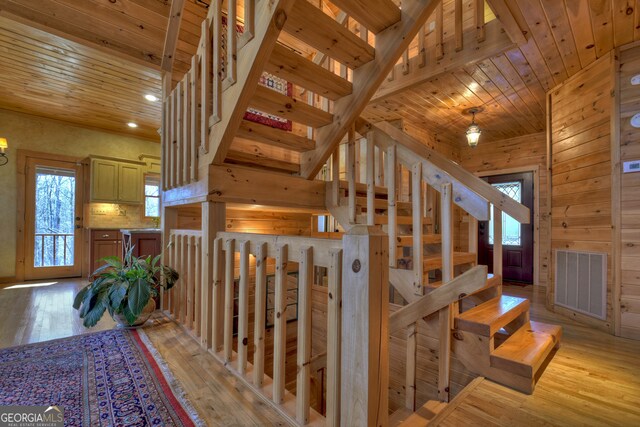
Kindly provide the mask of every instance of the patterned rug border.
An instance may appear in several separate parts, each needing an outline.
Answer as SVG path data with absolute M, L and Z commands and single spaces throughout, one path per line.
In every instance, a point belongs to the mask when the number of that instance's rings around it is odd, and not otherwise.
M 188 394 L 183 388 L 172 372 L 169 366 L 160 353 L 155 347 L 143 329 L 136 329 L 131 332 L 136 332 L 137 337 L 144 346 L 143 348 L 152 358 L 159 369 L 163 379 L 169 388 L 169 390 L 179 403 L 193 423 L 198 427 L 205 427 L 207 425 L 199 415 L 193 404 L 189 401 Z

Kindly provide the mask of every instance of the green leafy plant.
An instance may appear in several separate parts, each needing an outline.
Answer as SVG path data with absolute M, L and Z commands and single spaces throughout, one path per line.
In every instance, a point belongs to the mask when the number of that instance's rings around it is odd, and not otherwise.
M 125 254 L 124 260 L 114 257 L 106 257 L 100 260 L 106 263 L 95 271 L 91 276 L 89 285 L 80 290 L 75 298 L 73 306 L 79 313 L 85 327 L 95 326 L 107 310 L 112 317 L 117 314 L 122 314 L 130 325 L 134 324 L 151 298 L 159 295 L 161 290 L 169 290 L 174 286 L 179 277 L 178 273 L 170 267 L 159 264 L 160 254 L 152 259 L 148 257 L 136 257 L 132 255 L 133 246 Z

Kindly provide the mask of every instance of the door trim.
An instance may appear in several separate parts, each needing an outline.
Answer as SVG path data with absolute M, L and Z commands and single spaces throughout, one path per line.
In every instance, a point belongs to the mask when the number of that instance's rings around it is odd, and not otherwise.
M 17 154 L 17 206 L 16 239 L 16 248 L 15 281 L 20 282 L 25 281 L 25 259 L 26 255 L 25 250 L 26 220 L 25 216 L 26 212 L 26 168 L 28 159 L 32 158 L 37 159 L 82 163 L 82 158 L 57 154 L 18 149 Z M 81 265 L 84 265 L 83 257 L 85 251 L 81 250 L 80 258 Z M 85 191 L 83 191 L 82 200 L 83 206 L 85 202 Z M 82 240 L 84 241 L 84 230 Z M 86 178 L 83 175 L 82 179 Z
M 482 177 L 498 175 L 504 175 L 514 173 L 523 173 L 530 172 L 533 176 L 533 195 L 534 199 L 533 203 L 534 211 L 533 219 L 534 223 L 533 244 L 533 282 L 534 286 L 539 286 L 540 248 L 539 242 L 540 236 L 540 211 L 539 180 L 539 165 L 532 165 L 519 167 L 477 172 L 473 173 L 478 177 Z

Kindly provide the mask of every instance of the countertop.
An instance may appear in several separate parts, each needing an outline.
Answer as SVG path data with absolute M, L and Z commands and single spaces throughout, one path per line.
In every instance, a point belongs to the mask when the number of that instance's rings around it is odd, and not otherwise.
M 136 234 L 161 233 L 162 229 L 157 229 L 148 228 L 144 229 L 121 229 L 120 231 L 124 234 L 129 234 L 127 235 Z

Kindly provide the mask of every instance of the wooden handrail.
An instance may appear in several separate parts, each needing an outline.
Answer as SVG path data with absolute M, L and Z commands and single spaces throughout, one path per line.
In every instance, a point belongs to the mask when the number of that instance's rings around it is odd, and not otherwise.
M 420 320 L 433 314 L 468 295 L 473 293 L 481 289 L 485 286 L 487 278 L 487 266 L 476 266 L 463 274 L 442 285 L 428 294 L 396 311 L 390 316 L 389 323 L 389 333 L 392 334 L 403 329 Z

